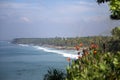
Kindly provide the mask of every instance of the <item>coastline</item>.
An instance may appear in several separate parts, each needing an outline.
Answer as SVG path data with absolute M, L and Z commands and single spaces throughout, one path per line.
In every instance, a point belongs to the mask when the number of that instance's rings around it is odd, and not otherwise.
M 75 50 L 75 48 L 74 47 L 62 46 L 49 45 L 47 45 L 45 44 L 41 46 L 45 47 L 52 48 L 60 50 Z M 35 46 L 39 46 L 41 45 L 37 45 Z
M 13 43 L 11 42 L 9 43 L 16 44 L 20 45 L 25 46 L 29 45 L 34 46 L 46 47 L 55 49 L 60 50 L 75 50 L 75 47 L 65 46 L 59 46 L 46 44 L 40 45 L 42 44 L 30 44 L 18 43 Z
M 76 51 L 74 47 L 66 47 L 64 48 L 63 46 L 59 46 L 47 45 L 41 45 L 27 44 L 19 44 L 17 45 L 24 46 L 31 46 L 39 50 L 44 50 L 42 51 L 54 53 L 61 55 L 66 58 L 69 57 L 72 59 L 77 59 L 77 55 L 78 57 L 77 52 L 79 51 Z

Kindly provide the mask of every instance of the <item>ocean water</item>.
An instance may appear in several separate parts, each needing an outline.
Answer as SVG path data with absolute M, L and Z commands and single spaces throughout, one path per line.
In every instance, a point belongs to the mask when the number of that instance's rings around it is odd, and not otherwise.
M 67 60 L 66 62 L 66 57 L 70 57 L 73 58 L 77 55 L 74 55 L 70 53 L 75 53 L 75 51 L 58 50 L 46 48 L 41 47 L 37 46 L 30 46 L 21 44 L 17 45 L 18 44 L 12 44 L 8 42 L 2 41 L 0 41 L 0 80 L 43 80 L 44 74 L 46 74 L 48 69 L 50 68 L 54 68 L 61 69 L 65 70 L 68 64 Z

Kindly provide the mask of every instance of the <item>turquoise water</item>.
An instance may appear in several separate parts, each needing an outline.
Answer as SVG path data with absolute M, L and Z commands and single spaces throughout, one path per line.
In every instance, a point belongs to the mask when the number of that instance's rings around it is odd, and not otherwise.
M 68 61 L 67 63 L 66 58 L 59 54 L 55 54 L 55 51 L 54 53 L 52 52 L 47 52 L 41 49 L 36 48 L 32 46 L 24 46 L 8 43 L 9 42 L 0 41 L 0 80 L 43 80 L 44 74 L 47 73 L 48 68 L 55 68 L 62 69 L 66 70 L 65 69 L 68 64 Z

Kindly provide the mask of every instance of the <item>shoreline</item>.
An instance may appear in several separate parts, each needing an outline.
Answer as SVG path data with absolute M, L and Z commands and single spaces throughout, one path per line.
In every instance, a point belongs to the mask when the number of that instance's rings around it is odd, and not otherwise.
M 75 47 L 59 46 L 49 45 L 45 44 L 43 45 L 29 44 L 20 44 L 16 43 L 19 45 L 24 46 L 32 46 L 38 49 L 42 50 L 46 52 L 50 52 L 59 54 L 65 57 L 70 57 L 72 59 L 78 59 L 78 52 L 80 52 L 80 56 L 82 57 L 82 53 L 83 55 L 82 50 L 86 47 L 82 48 L 84 47 L 80 48 L 80 50 L 76 50 Z M 61 51 L 62 50 L 64 51 Z
M 49 45 L 42 45 L 44 47 L 52 48 L 60 50 L 75 50 L 75 48 L 74 47 L 62 46 Z M 36 45 L 39 46 L 40 46 L 40 45 Z
M 75 47 L 65 46 L 58 46 L 45 44 L 42 45 L 38 44 L 30 44 L 18 43 L 12 43 L 12 44 L 25 45 L 37 46 L 44 47 L 53 48 L 59 50 L 75 50 Z
M 42 45 L 38 44 L 21 44 L 22 45 L 26 45 L 37 46 L 44 47 L 51 48 L 59 50 L 75 50 L 76 51 L 75 47 L 65 46 L 58 46 L 45 44 Z M 89 48 L 87 47 L 83 47 L 81 48 L 79 49 L 81 50 Z M 19 45 L 21 45 L 19 43 L 15 43 Z M 14 44 L 13 42 L 12 44 Z

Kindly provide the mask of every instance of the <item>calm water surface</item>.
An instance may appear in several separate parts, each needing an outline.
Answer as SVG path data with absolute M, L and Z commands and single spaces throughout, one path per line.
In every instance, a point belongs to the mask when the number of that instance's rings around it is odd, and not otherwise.
M 47 73 L 48 68 L 57 68 L 62 69 L 66 70 L 65 69 L 68 64 L 66 61 L 66 58 L 58 54 L 57 54 L 50 52 L 46 52 L 44 51 L 31 46 L 22 46 L 14 44 L 9 43 L 4 41 L 0 41 L 0 80 L 43 80 L 44 74 Z

